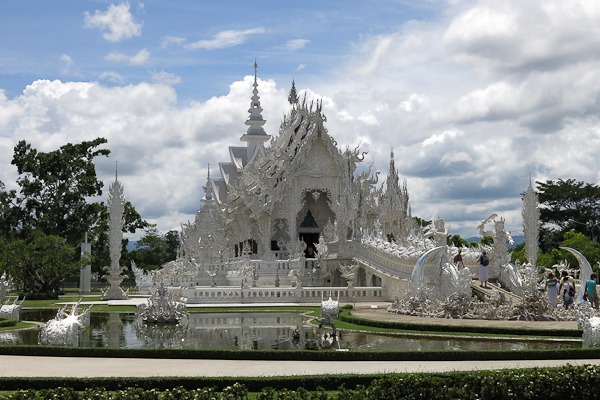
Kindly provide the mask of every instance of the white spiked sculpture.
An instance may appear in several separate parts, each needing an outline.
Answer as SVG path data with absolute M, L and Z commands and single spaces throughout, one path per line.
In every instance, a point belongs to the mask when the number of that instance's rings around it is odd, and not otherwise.
M 533 189 L 530 178 L 529 186 L 523 197 L 522 216 L 526 250 L 527 261 L 535 268 L 538 256 L 539 223 L 540 213 L 538 206 L 538 198 L 537 194 Z
M 109 249 L 111 265 L 103 268 L 108 271 L 107 279 L 110 283 L 110 287 L 103 295 L 102 300 L 119 300 L 128 299 L 128 295 L 122 289 L 120 285 L 124 277 L 121 272 L 127 267 L 121 267 L 119 263 L 121 255 L 122 245 L 122 241 L 123 215 L 125 202 L 124 197 L 124 187 L 118 180 L 118 176 L 116 172 L 115 180 L 111 185 L 109 191 L 108 203 L 109 217 Z

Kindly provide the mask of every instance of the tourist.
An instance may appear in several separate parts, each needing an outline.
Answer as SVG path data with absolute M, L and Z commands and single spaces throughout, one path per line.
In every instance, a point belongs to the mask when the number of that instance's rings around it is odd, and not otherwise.
M 596 288 L 597 283 L 596 281 L 597 275 L 596 273 L 592 273 L 590 279 L 587 281 L 586 286 L 586 293 L 588 301 L 593 308 L 597 311 L 598 311 L 599 307 L 599 300 L 597 295 Z
M 315 258 L 314 250 L 312 246 L 309 246 L 306 251 L 306 258 Z
M 569 281 L 569 277 L 565 275 L 564 280 L 564 282 L 562 286 L 563 290 L 563 302 L 565 310 L 567 310 L 572 303 L 573 303 L 575 295 L 576 294 L 574 284 Z
M 392 241 L 390 234 L 387 234 L 387 240 L 390 244 Z
M 552 272 L 550 272 L 546 281 L 544 289 L 548 293 L 548 298 L 553 307 L 556 307 L 557 302 L 557 298 L 559 286 L 559 281 L 557 280 Z
M 480 287 L 483 287 L 488 288 L 487 283 L 489 279 L 489 271 L 488 267 L 489 263 L 489 260 L 486 254 L 486 251 L 483 251 L 477 261 L 478 262 L 480 263 L 479 269 L 479 273 Z
M 563 270 L 561 273 L 561 278 L 560 282 L 559 293 L 562 293 L 563 285 L 565 281 L 565 278 L 569 278 L 567 271 Z M 574 282 L 574 278 L 570 278 L 572 283 Z
M 462 250 L 463 249 L 459 248 L 458 253 L 454 258 L 454 263 L 457 267 L 460 272 L 464 267 L 463 261 L 462 258 Z

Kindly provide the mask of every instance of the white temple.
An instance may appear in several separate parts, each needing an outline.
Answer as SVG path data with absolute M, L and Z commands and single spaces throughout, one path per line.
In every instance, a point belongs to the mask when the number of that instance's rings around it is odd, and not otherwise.
M 418 260 L 429 250 L 446 245 L 447 231 L 440 217 L 425 232 L 411 215 L 406 179 L 401 185 L 392 151 L 386 183 L 378 187 L 378 173 L 373 173 L 370 167 L 364 172 L 358 173 L 358 167 L 365 157 L 358 148 L 341 150 L 325 128 L 326 119 L 319 101 L 298 100 L 294 82 L 288 98 L 292 109 L 284 117 L 278 133 L 271 135 L 265 132 L 257 81 L 255 64 L 255 76 L 246 131 L 239 139 L 244 145 L 229 147 L 230 160 L 219 163 L 220 178 L 211 178 L 209 169 L 202 205 L 193 222 L 182 223 L 180 258 L 165 265 L 161 273 L 165 282 L 182 297 L 187 297 L 189 302 L 251 298 L 258 301 L 275 297 L 298 301 L 308 296 L 314 302 L 334 287 L 343 290 L 340 297 L 389 300 L 406 287 Z M 442 285 L 441 261 L 449 258 L 430 257 L 421 270 L 433 285 Z M 339 265 L 359 264 L 351 283 L 341 276 Z M 462 254 L 465 265 L 474 265 L 479 251 L 466 249 Z M 252 287 L 247 286 L 248 278 L 252 278 Z

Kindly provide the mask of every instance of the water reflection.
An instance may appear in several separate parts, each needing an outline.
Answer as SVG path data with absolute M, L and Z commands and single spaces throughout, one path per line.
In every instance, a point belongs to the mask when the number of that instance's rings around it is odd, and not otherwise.
M 145 348 L 183 348 L 265 350 L 344 350 L 381 351 L 389 350 L 408 351 L 453 350 L 503 350 L 581 348 L 581 342 L 502 341 L 459 339 L 455 337 L 448 339 L 435 339 L 416 337 L 402 337 L 352 332 L 338 332 L 338 337 L 331 336 L 331 331 L 306 324 L 303 316 L 293 312 L 281 313 L 237 312 L 231 313 L 191 313 L 187 326 L 167 324 L 161 325 L 138 324 L 133 313 L 101 313 L 91 312 L 90 327 L 81 332 L 79 346 L 84 347 Z M 38 329 L 0 332 L 0 344 L 37 344 Z M 53 317 L 57 310 L 22 310 L 21 320 L 45 322 Z

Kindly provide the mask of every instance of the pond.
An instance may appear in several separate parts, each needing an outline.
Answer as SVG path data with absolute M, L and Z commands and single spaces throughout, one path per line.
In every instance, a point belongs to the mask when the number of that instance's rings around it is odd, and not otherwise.
M 456 350 L 509 350 L 581 348 L 581 341 L 533 341 L 477 339 L 407 337 L 391 335 L 351 332 L 345 331 L 337 338 L 332 337 L 331 330 L 308 324 L 305 316 L 292 312 L 248 312 L 213 313 L 191 313 L 187 326 L 173 325 L 149 325 L 137 323 L 133 313 L 104 312 L 91 312 L 90 326 L 81 332 L 78 345 L 84 347 L 141 348 L 169 348 L 283 350 L 338 350 L 383 351 L 388 350 L 407 351 Z M 18 344 L 37 345 L 40 328 L 25 330 L 0 332 L 0 345 Z M 57 315 L 55 310 L 21 310 L 21 320 L 45 322 Z M 293 339 L 295 329 L 299 332 L 299 337 Z

